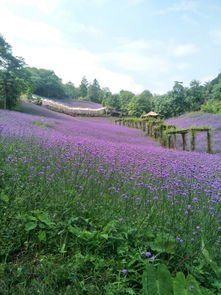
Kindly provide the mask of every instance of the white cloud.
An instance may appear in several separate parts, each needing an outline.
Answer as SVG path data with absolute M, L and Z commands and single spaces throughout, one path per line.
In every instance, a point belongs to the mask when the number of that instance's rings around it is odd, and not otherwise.
M 193 44 L 180 44 L 182 45 L 177 45 L 173 50 L 174 57 L 175 56 L 180 57 L 195 53 L 196 52 L 198 51 L 197 47 Z
M 41 10 L 41 11 L 50 13 L 52 12 L 56 9 L 62 4 L 63 4 L 65 0 L 1 0 L 1 2 L 6 4 L 10 6 L 17 6 L 21 8 L 21 6 L 25 6 L 30 7 L 32 6 L 36 8 Z
M 0 8 L 0 26 L 2 29 L 1 31 L 2 35 L 6 37 L 8 42 L 13 44 L 17 42 L 25 42 L 43 44 L 57 44 L 63 41 L 61 32 L 55 28 L 51 26 L 46 23 L 41 22 L 37 22 L 27 19 L 23 18 L 13 15 L 9 9 L 1 3 Z
M 176 1 L 175 3 L 168 7 L 155 12 L 156 15 L 163 15 L 169 13 L 175 13 L 179 12 L 181 13 L 185 13 L 184 20 L 186 17 L 186 20 L 194 22 L 193 21 L 195 20 L 189 18 L 188 20 L 188 14 L 193 14 L 204 18 L 208 18 L 208 15 L 203 13 L 201 10 L 201 8 L 199 5 L 199 1 L 193 0 L 183 0 L 181 1 Z
M 88 50 L 84 50 L 75 44 L 69 45 L 65 38 L 63 32 L 47 23 L 24 18 L 14 15 L 12 11 L 6 3 L 6 0 L 0 3 L 0 26 L 2 29 L 1 33 L 5 36 L 7 42 L 11 44 L 15 55 L 24 57 L 27 65 L 54 70 L 59 77 L 63 78 L 65 82 L 72 81 L 77 85 L 80 83 L 81 78 L 85 75 L 91 81 L 96 77 L 101 85 L 109 87 L 113 92 L 117 92 L 122 89 L 127 89 L 132 91 L 138 93 L 146 88 L 156 92 L 163 91 L 171 86 L 173 82 L 169 77 L 182 74 L 191 66 L 183 59 L 186 55 L 194 53 L 197 49 L 195 45 L 190 43 L 178 44 L 173 40 L 168 41 L 139 39 L 135 40 L 121 39 L 113 48 L 102 53 L 93 53 Z M 92 26 L 74 22 L 71 22 L 69 29 L 75 37 L 79 32 L 100 33 L 98 29 Z M 25 5 L 34 5 L 40 8 L 44 1 L 31 0 L 20 0 Z M 55 7 L 59 4 L 61 0 L 55 0 L 56 4 L 52 4 L 47 0 L 47 7 L 45 11 L 50 7 Z M 19 3 L 19 0 L 7 0 L 7 3 Z M 100 0 L 91 0 L 102 3 L 104 2 Z M 134 1 L 132 0 L 123 0 L 126 1 Z
M 129 75 L 108 70 L 100 65 L 98 55 L 78 49 L 59 46 L 38 46 L 38 47 L 30 45 L 28 46 L 21 45 L 16 47 L 15 50 L 16 55 L 24 56 L 26 61 L 29 66 L 34 66 L 40 68 L 53 69 L 58 76 L 63 78 L 64 82 L 73 81 L 77 86 L 85 74 L 89 81 L 91 81 L 96 77 L 101 85 L 101 86 L 110 88 L 113 92 L 117 92 L 124 88 L 139 93 L 145 88 L 134 81 L 132 77 Z

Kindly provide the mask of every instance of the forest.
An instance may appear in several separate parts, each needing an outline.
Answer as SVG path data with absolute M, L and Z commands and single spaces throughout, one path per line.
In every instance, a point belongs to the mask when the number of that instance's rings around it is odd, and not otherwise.
M 3 36 L 0 36 L 0 107 L 10 109 L 16 106 L 21 95 L 25 93 L 29 99 L 34 94 L 45 97 L 60 99 L 69 98 L 75 100 L 85 100 L 100 103 L 107 107 L 121 112 L 125 115 L 134 116 L 138 117 L 144 113 L 154 110 L 159 113 L 165 118 L 178 116 L 186 112 L 201 110 L 214 113 L 221 113 L 221 73 L 211 81 L 202 84 L 197 80 L 191 80 L 189 87 L 185 87 L 181 81 L 174 81 L 173 89 L 162 95 L 153 94 L 148 90 L 144 90 L 141 94 L 136 94 L 126 90 L 122 90 L 118 93 L 112 93 L 108 87 L 101 87 L 97 79 L 90 83 L 85 76 L 82 79 L 80 85 L 76 87 L 73 82 L 63 83 L 61 78 L 58 77 L 53 70 L 41 69 L 26 66 L 24 59 L 20 57 L 13 56 L 11 45 L 6 42 Z

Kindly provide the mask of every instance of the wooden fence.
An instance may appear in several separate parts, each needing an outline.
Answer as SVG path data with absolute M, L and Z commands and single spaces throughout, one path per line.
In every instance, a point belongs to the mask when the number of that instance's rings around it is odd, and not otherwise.
M 182 142 L 182 149 L 187 151 L 187 135 L 190 135 L 190 150 L 195 152 L 196 146 L 196 134 L 200 132 L 207 132 L 207 148 L 206 153 L 212 153 L 211 127 L 205 126 L 192 126 L 188 129 L 178 128 L 175 125 L 167 124 L 161 119 L 149 118 L 145 119 L 129 118 L 121 118 L 114 121 L 116 122 L 114 123 L 124 126 L 142 129 L 147 135 L 152 137 L 156 140 L 160 142 L 162 146 L 169 148 L 177 149 L 177 136 L 181 136 Z

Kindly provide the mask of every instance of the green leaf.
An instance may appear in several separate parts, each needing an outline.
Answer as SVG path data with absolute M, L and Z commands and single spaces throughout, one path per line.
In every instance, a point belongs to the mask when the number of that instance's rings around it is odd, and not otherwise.
M 106 240 L 107 240 L 109 236 L 107 235 L 109 234 L 101 234 L 100 237 L 101 237 Z
M 159 294 L 168 295 L 172 295 L 173 293 L 173 288 L 171 275 L 169 271 L 166 266 L 167 265 L 161 264 L 163 265 L 159 265 L 157 275 L 158 273 L 159 289 Z
M 1 200 L 7 203 L 9 202 L 9 197 L 3 192 L 1 192 L 0 196 L 0 200 Z
M 49 226 L 53 225 L 53 223 L 46 214 L 38 214 L 37 216 L 40 221 L 45 224 Z
M 37 223 L 35 222 L 29 222 L 25 224 L 25 229 L 27 232 L 32 230 L 36 228 L 37 227 Z
M 168 234 L 160 234 L 162 235 L 158 235 L 154 241 L 155 242 L 151 242 L 150 245 L 153 251 L 154 250 L 155 250 L 159 252 L 173 253 L 174 252 L 175 244 L 176 246 L 176 241 L 174 237 Z
M 186 280 L 187 282 L 187 287 L 188 293 L 186 294 L 191 295 L 202 295 L 202 293 L 200 289 L 199 285 L 195 279 L 192 275 L 188 275 Z
M 46 232 L 41 230 L 41 231 L 38 232 L 38 237 L 40 241 L 46 241 Z
M 186 280 L 184 274 L 182 272 L 178 272 L 176 275 L 176 276 L 173 282 L 174 295 L 187 295 L 186 284 Z
M 159 290 L 157 286 L 157 282 L 156 271 L 154 265 L 148 263 L 144 271 L 142 278 L 142 282 L 144 295 L 159 295 Z
M 219 278 L 221 277 L 221 267 L 218 266 L 215 261 L 212 260 L 208 251 L 205 247 L 205 245 L 203 239 L 202 240 L 202 253 L 204 256 L 208 264 L 210 264 L 210 265 L 212 269 Z
M 79 236 L 80 232 L 79 229 L 70 225 L 69 227 L 68 225 L 68 230 L 69 232 L 74 234 L 78 236 Z

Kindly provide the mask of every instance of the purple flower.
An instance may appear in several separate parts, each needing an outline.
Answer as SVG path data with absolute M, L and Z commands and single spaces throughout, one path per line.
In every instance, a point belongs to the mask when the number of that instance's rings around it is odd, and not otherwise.
M 150 257 L 152 255 L 151 252 L 146 252 L 144 253 L 146 257 Z
M 123 268 L 125 269 L 122 269 L 123 274 L 124 273 L 127 273 L 128 272 L 127 269 Z

